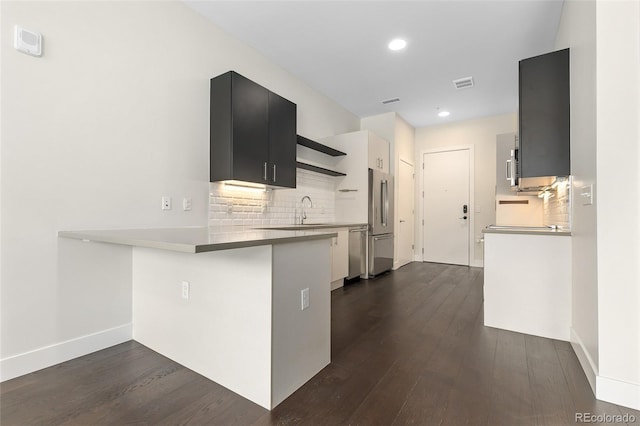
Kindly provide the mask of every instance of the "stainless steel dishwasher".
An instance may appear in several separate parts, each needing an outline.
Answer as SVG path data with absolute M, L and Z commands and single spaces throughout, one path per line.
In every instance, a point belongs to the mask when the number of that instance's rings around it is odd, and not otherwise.
M 349 229 L 349 266 L 347 279 L 350 280 L 365 275 L 366 271 L 366 259 L 367 225 L 362 225 L 364 226 L 353 227 Z

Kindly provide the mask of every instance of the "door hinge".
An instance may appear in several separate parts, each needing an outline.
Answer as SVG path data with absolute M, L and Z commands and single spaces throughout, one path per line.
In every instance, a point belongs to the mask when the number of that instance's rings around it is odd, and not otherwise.
M 424 248 L 422 248 L 422 254 L 424 254 Z
M 412 250 L 414 250 L 414 245 L 412 244 L 411 248 L 412 246 Z
M 424 198 L 424 191 L 422 191 L 422 198 Z
M 424 218 L 422 221 L 422 225 L 424 226 Z

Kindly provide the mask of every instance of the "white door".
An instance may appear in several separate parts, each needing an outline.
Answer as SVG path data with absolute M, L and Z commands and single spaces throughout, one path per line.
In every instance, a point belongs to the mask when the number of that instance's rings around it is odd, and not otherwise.
M 471 207 L 469 201 L 470 156 L 468 148 L 448 151 L 425 153 L 423 157 L 424 167 L 423 229 L 424 233 L 423 244 L 424 249 L 423 261 L 463 265 L 469 265 L 469 228 Z
M 398 205 L 399 227 L 397 235 L 398 259 L 398 267 L 402 266 L 413 261 L 414 255 L 414 166 L 400 159 L 398 187 Z

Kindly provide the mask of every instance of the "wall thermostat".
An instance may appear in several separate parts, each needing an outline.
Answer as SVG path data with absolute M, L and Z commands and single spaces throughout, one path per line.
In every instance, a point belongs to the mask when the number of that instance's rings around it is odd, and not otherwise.
M 14 42 L 14 48 L 19 51 L 26 53 L 33 56 L 42 56 L 42 35 L 38 32 L 27 30 L 20 26 L 16 25 L 15 27 Z

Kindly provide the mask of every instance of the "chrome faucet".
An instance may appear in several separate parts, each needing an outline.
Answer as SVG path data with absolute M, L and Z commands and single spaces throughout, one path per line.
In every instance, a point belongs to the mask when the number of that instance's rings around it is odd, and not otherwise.
M 313 203 L 311 199 L 308 195 L 304 195 L 301 200 L 302 208 L 301 220 L 301 224 L 304 224 L 304 220 L 307 219 L 305 205 L 305 199 L 308 199 L 310 204 L 310 208 L 313 208 Z

